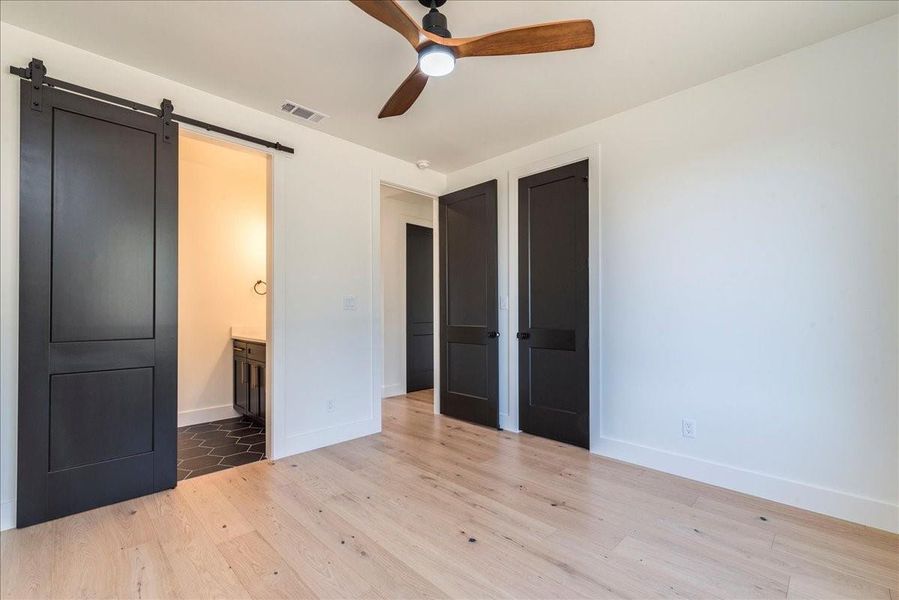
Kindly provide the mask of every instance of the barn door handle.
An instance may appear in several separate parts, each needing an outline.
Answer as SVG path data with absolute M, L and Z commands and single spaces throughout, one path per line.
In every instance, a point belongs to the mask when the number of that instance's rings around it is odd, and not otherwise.
M 529 332 L 518 332 L 516 335 L 517 339 L 522 340 L 527 339 L 531 336 Z
M 497 331 L 488 331 L 487 334 L 488 338 L 496 338 L 500 337 L 500 333 Z

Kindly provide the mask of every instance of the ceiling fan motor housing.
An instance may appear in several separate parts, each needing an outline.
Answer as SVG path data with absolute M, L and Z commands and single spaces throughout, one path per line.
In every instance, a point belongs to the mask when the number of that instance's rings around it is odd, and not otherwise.
M 432 7 L 426 15 L 422 19 L 422 28 L 426 31 L 445 38 L 452 38 L 450 31 L 447 28 L 447 21 L 446 16 L 439 12 L 436 8 Z

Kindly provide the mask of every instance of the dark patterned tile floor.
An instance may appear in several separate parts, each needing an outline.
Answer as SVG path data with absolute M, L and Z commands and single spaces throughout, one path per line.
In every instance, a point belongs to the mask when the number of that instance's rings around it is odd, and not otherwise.
M 265 457 L 265 428 L 247 417 L 235 417 L 227 419 L 178 428 L 177 479 L 182 480 L 261 460 Z

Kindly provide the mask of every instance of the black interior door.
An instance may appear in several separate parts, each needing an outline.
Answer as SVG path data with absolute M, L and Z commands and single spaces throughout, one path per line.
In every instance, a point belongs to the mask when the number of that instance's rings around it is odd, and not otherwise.
M 430 228 L 407 224 L 406 237 L 406 348 L 407 392 L 433 388 L 433 366 L 434 362 L 433 337 L 433 232 Z
M 589 448 L 589 369 L 588 346 L 589 321 L 588 236 L 588 162 L 584 161 L 519 179 L 519 412 L 521 429 L 526 432 Z
M 440 409 L 442 414 L 498 428 L 498 335 L 497 288 L 497 227 L 496 180 L 485 183 L 440 197 L 439 237 L 440 255 Z
M 19 402 L 17 525 L 24 526 L 176 486 L 177 362 L 177 136 L 174 124 L 170 141 L 164 142 L 161 119 L 46 87 L 41 92 L 42 102 L 32 107 L 31 82 L 21 82 Z

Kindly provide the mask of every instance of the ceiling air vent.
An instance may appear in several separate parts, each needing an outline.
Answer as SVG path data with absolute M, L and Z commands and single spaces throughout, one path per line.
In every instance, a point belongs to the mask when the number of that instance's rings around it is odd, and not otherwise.
M 285 100 L 281 107 L 281 111 L 289 113 L 303 120 L 313 123 L 318 123 L 329 116 L 298 104 L 289 100 Z

